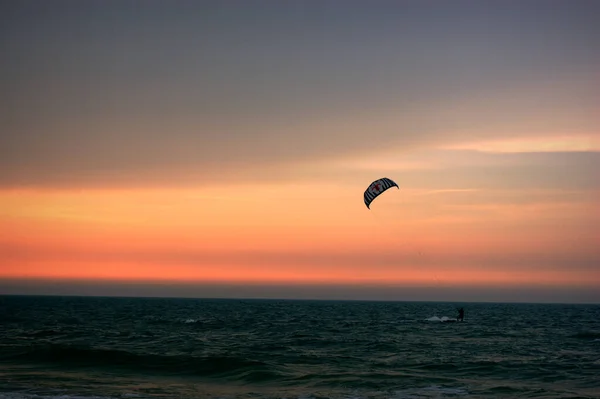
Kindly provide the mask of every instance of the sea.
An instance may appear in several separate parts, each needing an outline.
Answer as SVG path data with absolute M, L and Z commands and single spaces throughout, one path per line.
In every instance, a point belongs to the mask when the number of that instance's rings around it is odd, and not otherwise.
M 600 305 L 546 304 L 331 301 L 289 300 L 138 298 L 34 296 L 0 296 L 0 399 L 72 399 L 155 398 L 284 399 L 533 398 L 600 398 Z M 465 309 L 465 322 L 443 322 L 456 317 L 458 306 Z

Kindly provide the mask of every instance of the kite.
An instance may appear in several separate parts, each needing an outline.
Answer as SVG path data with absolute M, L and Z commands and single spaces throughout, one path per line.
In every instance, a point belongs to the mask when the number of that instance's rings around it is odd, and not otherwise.
M 370 209 L 370 205 L 373 200 L 384 192 L 392 187 L 400 188 L 395 182 L 388 178 L 382 178 L 372 182 L 369 186 L 364 193 L 364 202 L 368 209 Z

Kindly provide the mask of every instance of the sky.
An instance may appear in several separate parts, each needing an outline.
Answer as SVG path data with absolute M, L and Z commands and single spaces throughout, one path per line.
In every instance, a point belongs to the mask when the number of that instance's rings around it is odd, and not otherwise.
M 600 23 L 600 3 L 592 0 L 451 1 L 258 1 L 58 0 L 54 1 L 0 1 L 0 294 L 45 294 L 471 301 L 600 302 Z M 371 182 L 384 176 L 400 186 L 386 191 L 367 210 L 362 195 Z

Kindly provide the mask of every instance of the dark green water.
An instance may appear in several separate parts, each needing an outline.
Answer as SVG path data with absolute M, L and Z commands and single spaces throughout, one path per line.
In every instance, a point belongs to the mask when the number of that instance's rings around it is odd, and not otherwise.
M 20 399 L 131 398 L 316 398 L 600 398 L 600 305 L 567 305 L 376 302 L 109 298 L 0 296 L 0 398 Z M 457 306 L 465 306 L 465 323 L 441 323 L 439 317 L 455 317 Z

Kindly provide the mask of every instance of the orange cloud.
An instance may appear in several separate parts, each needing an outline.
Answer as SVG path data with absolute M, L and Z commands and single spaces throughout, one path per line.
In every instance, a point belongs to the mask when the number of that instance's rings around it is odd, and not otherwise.
M 510 138 L 506 139 L 471 142 L 450 145 L 442 147 L 443 149 L 458 150 L 473 150 L 485 152 L 507 153 L 530 152 L 570 152 L 593 151 L 600 151 L 600 134 L 566 134 L 564 135 L 556 135 Z

